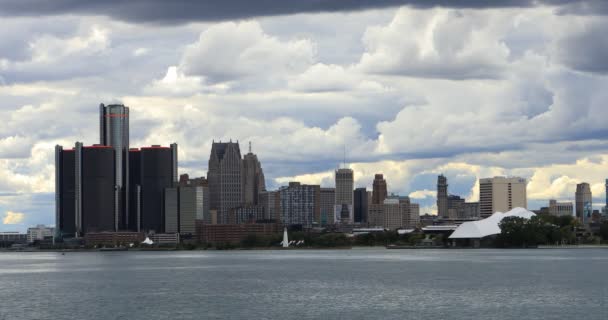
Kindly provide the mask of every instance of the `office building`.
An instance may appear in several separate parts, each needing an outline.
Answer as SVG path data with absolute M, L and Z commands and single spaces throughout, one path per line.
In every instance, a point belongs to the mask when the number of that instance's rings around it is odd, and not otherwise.
M 260 194 L 260 204 L 264 209 L 264 219 L 267 220 L 276 222 L 280 221 L 280 195 L 278 191 L 262 191 Z
M 251 150 L 251 143 L 249 143 L 249 151 L 243 158 L 243 196 L 244 206 L 259 205 L 259 194 L 266 190 L 264 174 L 259 160 L 258 159 L 257 155 L 253 154 Z
M 587 225 L 591 220 L 593 211 L 592 206 L 592 194 L 590 186 L 588 183 L 581 183 L 577 185 L 575 196 L 576 208 L 576 216 L 582 224 Z
M 335 199 L 334 222 L 337 223 L 352 224 L 354 220 L 354 214 L 353 210 L 354 202 L 354 174 L 352 169 L 346 168 L 342 168 L 335 171 Z
M 258 205 L 249 205 L 230 209 L 228 224 L 248 224 L 262 222 L 268 222 L 265 218 L 265 207 Z
M 301 225 L 304 227 L 312 227 L 314 221 L 314 217 L 319 216 L 320 206 L 320 185 L 304 185 L 297 182 L 290 182 L 288 186 L 279 188 L 281 209 L 281 222 L 285 225 Z
M 450 218 L 449 206 L 448 187 L 447 178 L 443 175 L 439 175 L 437 185 L 437 200 L 438 216 L 442 218 Z
M 15 244 L 16 245 L 23 245 L 27 244 L 27 238 L 28 240 L 27 234 L 22 234 L 18 232 L 9 231 L 7 232 L 0 232 L 0 248 L 10 247 Z
M 374 226 L 381 227 L 388 230 L 393 230 L 401 228 L 405 228 L 409 229 L 414 228 L 420 223 L 419 210 L 419 205 L 410 203 L 409 198 L 405 197 L 400 198 L 394 197 L 385 199 L 383 204 L 373 204 L 369 205 L 369 225 Z
M 230 209 L 240 207 L 243 201 L 242 190 L 243 167 L 239 144 L 231 142 L 213 142 L 208 165 L 208 172 L 207 177 L 209 185 L 210 205 L 210 210 L 216 210 L 218 223 L 225 224 L 228 222 L 228 214 Z
M 376 174 L 373 182 L 372 199 L 371 204 L 383 204 L 384 200 L 387 198 L 388 194 L 387 187 L 387 183 L 383 176 L 383 174 Z
M 46 239 L 44 238 L 49 238 L 54 237 L 54 228 L 45 226 L 46 225 L 37 225 L 36 227 L 28 228 L 27 233 L 27 242 L 29 243 L 33 243 L 36 241 L 41 241 Z
M 574 208 L 572 202 L 559 202 L 556 200 L 550 200 L 548 210 L 549 208 L 549 214 L 553 216 L 573 216 Z
M 77 141 L 74 149 L 65 150 L 60 146 L 55 146 L 56 172 L 56 217 L 57 235 L 70 237 L 79 236 L 89 232 L 116 231 L 119 209 L 115 199 L 120 191 L 116 186 L 114 148 L 102 145 L 84 146 Z
M 354 223 L 363 223 L 367 222 L 368 206 L 368 192 L 366 188 L 357 188 L 354 192 Z
M 196 219 L 205 221 L 207 223 L 211 223 L 210 210 L 209 190 L 208 183 L 207 179 L 203 177 L 194 178 L 190 178 L 188 174 L 180 174 L 179 185 L 181 187 L 201 187 L 202 193 L 197 193 L 197 202 L 202 204 L 202 211 L 197 210 L 197 214 Z
M 115 180 L 118 196 L 114 199 L 117 210 L 116 214 L 115 229 L 127 229 L 130 217 L 128 217 L 130 205 L 129 204 L 129 112 L 129 108 L 123 105 L 118 104 L 108 105 L 100 104 L 100 111 L 99 115 L 100 125 L 100 145 L 112 147 L 114 150 Z
M 485 218 L 490 216 L 496 212 L 507 212 L 515 208 L 519 207 L 527 209 L 527 205 L 526 180 L 518 177 L 495 177 L 493 178 L 480 179 L 480 217 Z
M 164 192 L 165 233 L 178 233 L 182 236 L 190 235 L 194 235 L 195 231 L 195 220 L 197 220 L 197 216 L 202 217 L 203 205 L 202 201 L 203 195 L 203 188 L 199 186 L 177 186 L 179 187 L 166 188 Z
M 140 149 L 140 161 L 139 163 L 140 175 L 139 179 L 141 183 L 141 201 L 140 205 L 141 209 L 141 231 L 148 232 L 165 233 L 165 226 L 164 199 L 165 189 L 174 187 L 178 183 L 177 178 L 177 144 L 171 144 L 170 148 L 157 145 L 149 147 L 144 147 Z
M 323 226 L 330 224 L 334 224 L 335 218 L 334 219 L 335 212 L 334 214 L 335 208 L 335 188 L 320 188 L 320 205 L 319 218 L 314 219 L 318 222 Z
M 253 235 L 262 237 L 276 235 L 283 231 L 282 227 L 275 223 L 238 224 L 221 224 L 217 225 L 211 224 L 205 224 L 200 221 L 197 221 L 196 228 L 196 234 L 199 242 L 214 245 L 239 244 L 248 237 Z

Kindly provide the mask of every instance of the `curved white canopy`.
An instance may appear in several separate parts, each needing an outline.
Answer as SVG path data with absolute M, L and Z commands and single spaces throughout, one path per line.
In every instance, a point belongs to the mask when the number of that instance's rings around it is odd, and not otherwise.
M 501 233 L 499 225 L 503 218 L 515 216 L 529 219 L 535 215 L 534 213 L 523 208 L 516 208 L 506 213 L 497 212 L 485 219 L 477 221 L 463 223 L 453 232 L 449 239 L 472 239 L 480 238 Z

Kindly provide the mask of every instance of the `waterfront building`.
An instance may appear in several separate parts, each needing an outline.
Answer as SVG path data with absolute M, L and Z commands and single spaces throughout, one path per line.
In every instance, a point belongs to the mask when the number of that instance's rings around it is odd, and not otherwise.
M 27 234 L 23 234 L 18 232 L 10 231 L 6 232 L 0 232 L 0 248 L 6 247 L 10 247 L 14 244 L 23 245 L 27 244 L 28 240 Z
M 35 227 L 28 228 L 27 233 L 27 242 L 29 243 L 33 243 L 37 241 L 45 240 L 45 238 L 54 237 L 54 228 L 45 226 L 46 225 L 38 225 Z
M 368 193 L 366 188 L 357 188 L 354 192 L 354 223 L 363 223 L 367 222 L 368 206 Z
M 253 154 L 251 150 L 251 143 L 249 143 L 249 152 L 243 157 L 243 194 L 244 206 L 259 205 L 259 194 L 266 190 L 264 174 L 259 160 L 258 159 L 257 155 Z
M 437 200 L 438 216 L 442 218 L 450 218 L 450 213 L 449 211 L 450 209 L 448 191 L 448 187 L 447 178 L 443 175 L 439 175 L 437 185 Z M 454 206 L 452 209 L 457 210 Z
M 592 206 L 592 194 L 590 186 L 588 183 L 581 183 L 577 185 L 575 196 L 576 208 L 576 216 L 582 224 L 586 225 L 591 221 L 592 213 L 593 213 Z
M 228 222 L 228 214 L 230 209 L 238 207 L 242 205 L 243 199 L 242 192 L 243 166 L 240 149 L 238 142 L 235 143 L 231 142 L 213 142 L 208 165 L 208 172 L 207 177 L 209 185 L 210 205 L 210 210 L 216 210 L 218 223 L 225 224 Z
M 335 188 L 320 188 L 320 217 L 314 220 L 318 222 L 323 226 L 330 224 L 334 224 L 335 218 L 334 219 L 335 211 Z
M 263 206 L 257 205 L 248 205 L 244 206 L 230 209 L 228 224 L 242 224 L 257 223 L 265 220 L 265 210 Z
M 207 179 L 204 177 L 190 178 L 188 174 L 180 174 L 179 187 L 200 187 L 203 193 L 197 193 L 197 206 L 199 203 L 202 207 L 202 210 L 197 210 L 196 220 L 202 220 L 208 223 L 211 223 L 210 212 L 209 189 Z
M 387 183 L 383 176 L 383 174 L 376 174 L 373 182 L 372 199 L 371 204 L 383 204 L 384 200 L 387 198 L 388 194 L 387 187 Z
M 353 210 L 354 202 L 354 195 L 353 191 L 354 187 L 354 174 L 352 169 L 346 168 L 342 168 L 335 171 L 335 184 L 336 188 L 335 193 L 334 223 L 352 224 L 354 220 L 354 214 Z
M 92 232 L 85 234 L 84 239 L 85 245 L 90 246 L 98 246 L 102 245 L 108 247 L 112 247 L 123 246 L 127 247 L 131 244 L 141 243 L 145 238 L 143 233 L 135 232 L 123 231 L 118 232 Z
M 495 177 L 493 178 L 480 179 L 480 214 L 482 218 L 489 217 L 496 211 L 506 212 L 518 207 L 527 208 L 526 180 L 518 177 Z
M 574 208 L 572 202 L 559 202 L 556 200 L 550 200 L 549 202 L 548 213 L 553 216 L 573 216 Z
M 84 146 L 78 141 L 74 149 L 64 150 L 62 146 L 55 146 L 56 174 L 56 235 L 72 237 L 82 235 L 88 232 L 115 231 L 119 220 L 118 216 L 119 212 L 118 204 L 115 200 L 120 190 L 116 187 L 115 174 L 115 162 L 114 151 L 112 147 L 100 145 Z
M 197 220 L 196 228 L 197 240 L 202 243 L 218 245 L 232 244 L 235 245 L 239 244 L 249 236 L 268 236 L 280 234 L 282 230 L 278 224 L 274 223 L 239 224 L 205 224 Z
M 369 205 L 368 213 L 369 219 L 369 225 L 373 227 L 382 227 L 388 230 L 394 230 L 400 228 L 414 228 L 420 223 L 419 205 L 411 203 L 408 197 L 403 197 L 399 198 L 395 197 L 384 199 L 383 204 L 373 204 Z
M 260 203 L 264 210 L 264 220 L 272 220 L 276 222 L 280 221 L 280 195 L 278 191 L 262 191 L 260 194 Z
M 99 108 L 100 132 L 100 145 L 112 147 L 114 150 L 114 158 L 115 180 L 117 191 L 117 197 L 113 200 L 115 201 L 116 213 L 115 230 L 128 228 L 128 221 L 132 220 L 129 216 L 129 211 L 130 207 L 129 202 L 129 136 L 129 108 L 121 104 L 116 104 L 108 105 L 100 104 Z
M 164 195 L 164 206 L 165 227 L 164 232 L 169 233 L 180 233 L 181 236 L 194 235 L 195 231 L 195 220 L 203 220 L 197 217 L 203 218 L 203 188 L 199 186 L 177 186 L 179 187 L 166 188 Z
M 285 225 L 301 225 L 305 227 L 312 227 L 315 216 L 319 216 L 320 204 L 320 185 L 304 185 L 297 182 L 290 182 L 288 186 L 279 188 L 281 209 L 281 222 Z
M 165 227 L 164 200 L 165 189 L 174 187 L 178 184 L 177 175 L 177 144 L 171 144 L 170 147 L 163 147 L 158 145 L 154 145 L 150 147 L 144 147 L 140 149 L 139 163 L 137 164 L 140 172 L 139 180 L 141 184 L 140 189 L 141 196 L 140 209 L 141 215 L 140 219 L 141 223 L 140 230 L 147 232 L 152 232 L 161 233 L 165 232 Z

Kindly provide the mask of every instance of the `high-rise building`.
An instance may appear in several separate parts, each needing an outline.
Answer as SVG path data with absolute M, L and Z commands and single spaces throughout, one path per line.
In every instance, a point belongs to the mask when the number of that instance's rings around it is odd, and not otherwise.
M 286 225 L 301 225 L 305 227 L 311 227 L 313 224 L 315 216 L 319 216 L 320 204 L 320 185 L 304 185 L 297 182 L 290 182 L 289 186 L 281 187 L 279 191 L 280 195 L 281 213 L 281 222 Z
M 231 142 L 224 143 L 220 142 L 213 142 L 209 161 L 207 178 L 209 183 L 210 209 L 217 211 L 217 219 L 219 224 L 224 224 L 228 223 L 228 214 L 230 209 L 238 207 L 242 205 L 243 199 L 242 193 L 243 193 L 242 185 L 243 167 L 239 144 Z
M 480 179 L 480 214 L 483 219 L 490 216 L 496 212 L 507 212 L 515 208 L 520 207 L 526 209 L 527 205 L 526 180 L 522 178 L 516 177 L 506 178 L 508 177 L 496 177 L 492 178 Z
M 203 189 L 199 186 L 178 186 L 164 189 L 164 219 L 165 233 L 179 233 L 183 237 L 192 237 L 195 233 L 195 221 L 198 215 L 202 217 L 202 195 Z
M 354 187 L 354 174 L 352 169 L 346 168 L 342 168 L 335 171 L 335 186 L 336 184 L 335 196 L 334 223 L 344 223 L 348 224 L 353 223 L 354 219 L 353 204 L 354 206 L 354 195 L 353 191 Z
M 367 222 L 368 206 L 368 193 L 366 188 L 357 188 L 354 192 L 354 223 L 362 223 Z
M 335 188 L 320 188 L 320 208 L 319 217 L 314 219 L 319 223 L 324 226 L 328 224 L 333 224 L 335 220 L 334 218 L 335 204 Z
M 383 174 L 376 174 L 373 183 L 372 200 L 371 204 L 383 204 L 384 200 L 387 198 L 388 194 L 387 187 L 387 183 L 383 176 Z
M 115 182 L 114 149 L 108 146 L 96 145 L 84 147 L 81 143 L 77 142 L 73 150 L 65 150 L 60 146 L 56 146 L 55 150 L 56 156 L 56 216 L 57 236 L 64 237 L 80 236 L 88 232 L 115 231 L 116 227 L 117 203 L 115 199 L 118 195 L 118 189 Z
M 449 218 L 449 211 L 448 187 L 447 178 L 443 175 L 439 175 L 437 185 L 437 200 L 438 216 L 442 218 Z
M 593 212 L 592 205 L 592 194 L 590 186 L 588 183 L 581 183 L 577 185 L 575 197 L 576 207 L 576 217 L 585 225 L 591 221 L 591 217 Z
M 165 233 L 164 199 L 165 189 L 176 186 L 178 182 L 176 173 L 177 161 L 177 144 L 171 144 L 170 148 L 157 145 L 141 148 L 140 153 L 140 161 L 138 165 L 140 170 L 140 175 L 139 180 L 141 184 L 140 190 L 141 196 L 140 210 L 141 214 L 141 229 L 146 232 L 153 231 L 157 233 Z
M 559 202 L 556 200 L 550 200 L 549 203 L 549 214 L 555 216 L 572 216 L 574 211 L 573 205 L 572 202 Z
M 251 148 L 251 143 L 249 143 L 249 151 L 243 158 L 243 201 L 246 206 L 257 205 L 259 204 L 259 193 L 266 190 L 264 174 L 259 160 L 256 154 L 253 154 Z
M 395 197 L 391 198 L 387 198 L 382 204 L 373 204 L 369 205 L 369 222 L 370 226 L 382 227 L 389 230 L 394 230 L 400 228 L 414 228 L 418 225 L 420 220 L 419 213 L 419 205 L 411 203 L 408 197 Z
M 276 222 L 280 221 L 280 195 L 278 191 L 262 191 L 260 194 L 260 203 L 264 210 L 264 219 L 269 220 Z
M 115 230 L 128 228 L 128 221 L 132 220 L 129 216 L 129 197 L 129 119 L 129 108 L 120 104 L 105 105 L 100 103 L 100 145 L 114 147 L 115 165 L 115 177 L 118 197 L 115 200 L 118 210 L 116 214 Z

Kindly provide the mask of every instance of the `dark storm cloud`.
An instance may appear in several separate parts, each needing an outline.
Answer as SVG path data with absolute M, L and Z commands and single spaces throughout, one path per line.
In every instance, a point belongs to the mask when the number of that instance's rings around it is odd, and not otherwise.
M 458 8 L 528 7 L 542 4 L 565 3 L 569 1 L 533 0 L 497 0 L 493 1 L 481 0 L 319 0 L 297 1 L 273 0 L 233 0 L 211 1 L 177 0 L 170 1 L 162 0 L 115 0 L 93 1 L 69 0 L 4 0 L 0 6 L 0 15 L 9 16 L 29 16 L 75 14 L 106 15 L 121 20 L 138 23 L 180 23 L 196 21 L 213 21 L 239 19 L 264 16 L 270 16 L 303 13 L 353 11 L 406 5 L 423 8 L 439 6 Z M 576 1 L 569 10 L 574 12 L 578 8 L 588 8 L 584 5 L 576 6 Z M 581 2 L 595 3 L 599 6 L 604 6 L 599 2 L 590 0 Z
M 572 69 L 581 71 L 604 74 L 608 73 L 608 39 L 605 34 L 608 30 L 608 23 L 602 21 L 597 23 L 590 24 L 586 29 L 581 32 L 569 35 L 562 40 L 558 47 L 558 56 L 563 63 Z

